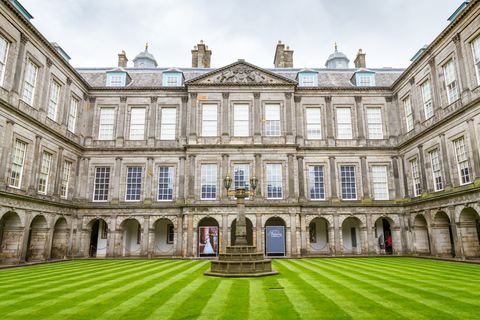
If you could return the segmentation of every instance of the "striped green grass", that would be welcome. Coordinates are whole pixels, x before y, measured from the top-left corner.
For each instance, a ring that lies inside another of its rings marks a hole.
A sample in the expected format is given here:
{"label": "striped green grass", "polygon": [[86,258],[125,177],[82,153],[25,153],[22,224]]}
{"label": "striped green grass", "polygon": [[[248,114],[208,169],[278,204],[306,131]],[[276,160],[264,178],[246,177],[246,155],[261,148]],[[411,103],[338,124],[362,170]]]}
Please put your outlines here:
{"label": "striped green grass", "polygon": [[7,319],[241,319],[465,319],[480,318],[480,266],[409,258],[342,258],[335,259],[275,260],[272,265],[281,273],[272,277],[241,279],[207,277],[202,275],[210,266],[209,261],[129,260],[82,260],[12,269],[0,270],[0,319]]}

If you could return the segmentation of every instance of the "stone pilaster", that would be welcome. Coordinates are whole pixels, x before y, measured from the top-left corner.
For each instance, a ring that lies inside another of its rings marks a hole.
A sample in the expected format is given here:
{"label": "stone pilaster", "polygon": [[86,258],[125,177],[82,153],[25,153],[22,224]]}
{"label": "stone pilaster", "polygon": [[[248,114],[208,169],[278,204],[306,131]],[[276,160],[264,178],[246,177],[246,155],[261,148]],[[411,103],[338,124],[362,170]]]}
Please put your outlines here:
{"label": "stone pilaster", "polygon": [[143,199],[143,203],[147,205],[151,205],[153,203],[154,199],[154,193],[152,189],[155,180],[156,180],[153,175],[154,170],[153,166],[154,158],[152,157],[147,157],[147,165],[145,179],[145,198]]}
{"label": "stone pilaster", "polygon": [[108,246],[106,254],[107,258],[108,257],[116,258],[115,244],[116,240],[116,236],[117,232],[116,233],[117,221],[117,215],[112,215],[110,222],[109,228],[107,232],[108,241]]}
{"label": "stone pilaster", "polygon": [[385,96],[386,103],[386,107],[388,111],[388,126],[387,126],[389,142],[392,146],[397,144],[398,130],[398,114],[395,109],[395,105],[396,105],[393,100],[393,96],[387,96],[386,98]]}
{"label": "stone pilaster", "polygon": [[197,104],[196,97],[197,99],[197,93],[190,93],[190,130],[188,138],[188,143],[190,144],[194,143],[195,144],[197,140],[196,122]]}
{"label": "stone pilaster", "polygon": [[6,126],[4,139],[4,143],[2,153],[2,161],[0,161],[0,189],[5,190],[8,183],[9,178],[6,174],[7,170],[6,170],[11,154],[10,152],[12,148],[13,138],[13,133],[14,121],[10,120],[6,120]]}
{"label": "stone pilaster", "polygon": [[295,107],[296,115],[296,143],[301,146],[305,145],[304,144],[304,127],[303,122],[304,124],[303,115],[303,111],[301,103],[301,96],[294,96]]}
{"label": "stone pilaster", "polygon": [[149,146],[153,146],[155,145],[156,135],[156,130],[157,110],[157,103],[158,97],[156,96],[150,96],[151,100],[149,114],[149,125],[148,130],[147,145]]}
{"label": "stone pilaster", "polygon": [[[43,88],[42,89],[40,99],[38,99],[39,103],[39,111],[40,117],[48,116],[49,97],[52,83],[51,83],[50,79],[51,75],[51,67],[53,63],[51,59],[47,57],[46,60],[46,68],[44,68]],[[59,108],[57,107],[55,118],[56,121],[60,120],[58,119]],[[34,99],[31,104],[34,105]],[[35,97],[32,98],[35,99]]]}
{"label": "stone pilaster", "polygon": [[408,254],[407,243],[407,237],[405,225],[405,214],[403,213],[399,213],[398,212],[400,225],[401,245],[402,254]]}
{"label": "stone pilaster", "polygon": [[227,92],[223,92],[225,93],[222,93],[223,100],[222,107],[222,122],[221,126],[222,130],[222,135],[221,140],[222,138],[222,143],[225,143],[229,142],[230,138],[229,127],[230,129],[228,114],[229,116],[229,93]]}
{"label": "stone pilaster", "polygon": [[362,188],[363,186],[363,197],[364,201],[370,201],[371,199],[369,191],[369,183],[367,166],[366,161],[366,156],[360,156],[361,164]]}
{"label": "stone pilaster", "polygon": [[[221,228],[222,233],[221,237],[222,241],[221,242],[221,246],[219,250],[220,253],[226,253],[226,248],[228,245],[228,226],[228,213],[222,213],[222,230]],[[238,219],[236,222],[237,222],[238,225]]]}
{"label": "stone pilaster", "polygon": [[335,165],[336,167],[335,157],[333,156],[329,156],[330,175],[331,183],[331,196],[332,202],[334,202],[338,201],[337,186],[336,170]]}
{"label": "stone pilaster", "polygon": [[355,100],[357,117],[358,138],[358,144],[360,145],[364,145],[366,144],[366,140],[364,124],[364,119],[367,119],[366,118],[363,111],[362,104],[362,97],[360,96],[355,96]]}
{"label": "stone pilaster", "polygon": [[292,113],[292,98],[293,94],[289,92],[287,92],[286,94],[285,92],[286,106],[286,120],[285,118],[286,126],[286,143],[292,144],[296,142],[295,141],[293,134],[293,130],[294,116]]}
{"label": "stone pilaster", "polygon": [[150,258],[151,256],[148,251],[149,244],[149,240],[150,220],[150,216],[146,215],[144,217],[144,223],[142,232],[143,232],[141,244],[141,251],[140,256],[146,258]]}
{"label": "stone pilaster", "polygon": [[194,217],[193,213],[188,213],[187,217],[188,221],[187,234],[187,257],[193,257],[193,234],[194,236],[193,227],[193,221]]}
{"label": "stone pilaster", "polygon": [[428,192],[427,191],[427,184],[425,166],[425,162],[423,149],[423,145],[421,143],[419,146],[418,144],[419,163],[418,163],[421,181],[421,183],[422,193]]}
{"label": "stone pilaster", "polygon": [[399,199],[402,198],[401,194],[401,190],[399,176],[398,158],[397,156],[393,156],[391,157],[392,161],[392,167],[394,180],[394,184],[395,188],[394,187],[395,195],[395,199]]}
{"label": "stone pilaster", "polygon": [[333,215],[334,235],[335,250],[335,254],[341,254],[341,245],[340,232],[339,217],[338,213],[334,213]]}
{"label": "stone pilaster", "polygon": [[195,198],[195,159],[196,155],[189,155],[189,170],[188,174],[187,195],[187,202],[191,202],[190,203],[194,202]]}
{"label": "stone pilaster", "polygon": [[254,143],[257,144],[261,144],[262,142],[261,127],[261,113],[260,96],[260,92],[255,92],[253,93],[254,99]]}
{"label": "stone pilaster", "polygon": [[178,158],[180,161],[178,170],[179,172],[179,178],[178,195],[177,202],[181,203],[185,203],[185,163],[186,157],[182,156]]}
{"label": "stone pilaster", "polygon": [[57,170],[51,170],[52,174],[52,178],[54,182],[54,190],[53,195],[55,200],[58,201],[60,198],[60,188],[62,180],[63,172],[64,159],[63,154],[64,149],[63,147],[59,147],[59,149],[57,159],[57,167],[56,165]]}
{"label": "stone pilaster", "polygon": [[289,154],[287,155],[288,159],[288,197],[289,201],[293,201],[295,198],[295,185],[294,166],[294,154]]}
{"label": "stone pilaster", "polygon": [[30,230],[32,218],[32,214],[31,210],[29,210],[25,212],[25,217],[24,226],[20,242],[20,257],[19,262],[24,263],[26,259],[26,255],[28,247],[29,232]]}
{"label": "stone pilaster", "polygon": [[478,146],[474,120],[475,119],[471,118],[467,120],[469,131],[470,148],[471,148],[473,156],[472,158],[473,162],[473,166],[474,180],[480,180],[480,160]]}
{"label": "stone pilaster", "polygon": [[[222,154],[222,161],[220,175],[220,181],[223,181],[223,176],[224,178],[228,172],[230,176],[233,180],[234,178],[234,172],[229,172],[229,165],[228,167],[229,159],[229,155],[227,154]],[[227,203],[229,199],[228,196],[228,191],[223,187],[223,183],[222,182],[220,187],[221,191],[219,192],[221,201],[225,203],[226,201]]]}
{"label": "stone pilaster", "polygon": [[459,92],[461,92],[461,97],[464,102],[470,101],[470,91],[468,88],[467,76],[466,71],[463,52],[462,47],[462,43],[460,33],[457,33],[451,38],[455,45],[456,56],[458,65],[459,80]]}
{"label": "stone pilaster", "polygon": [[177,242],[176,240],[175,256],[179,257],[183,256],[183,212],[182,212],[177,215],[177,229],[176,236]]}
{"label": "stone pilaster", "polygon": [[441,150],[439,150],[439,158],[441,155],[441,166],[443,170],[444,174],[442,176],[444,183],[444,189],[451,189],[452,187],[450,168],[448,160],[448,154],[446,144],[446,140],[445,135],[446,134],[442,133],[438,136],[440,137],[441,146]]}
{"label": "stone pilaster", "polygon": [[36,195],[37,191],[38,172],[43,157],[42,153],[44,152],[40,150],[41,141],[43,136],[37,135],[36,136],[34,151],[35,159],[39,159],[39,162],[36,161],[32,166],[31,176],[30,177],[30,184],[28,189],[28,193],[31,197],[32,196]]}
{"label": "stone pilaster", "polygon": [[308,254],[307,245],[307,235],[306,218],[306,214],[303,212],[301,212],[300,215],[300,235],[301,245],[300,254],[302,257],[307,255]]}
{"label": "stone pilaster", "polygon": [[262,236],[262,232],[263,228],[262,223],[262,213],[260,212],[256,212],[256,244],[257,252],[263,252],[262,241],[263,237]]}
{"label": "stone pilaster", "polygon": [[63,101],[64,108],[60,108],[59,113],[59,119],[62,120],[58,122],[62,124],[67,128],[68,128],[68,122],[71,104],[71,89],[72,79],[69,77],[67,77]]}
{"label": "stone pilaster", "polygon": [[262,192],[263,179],[262,176],[262,167],[261,154],[255,154],[255,171],[256,177],[257,177],[259,182],[256,191],[256,192],[261,198]]}
{"label": "stone pilaster", "polygon": [[180,113],[176,116],[180,117],[180,146],[184,146],[187,142],[187,110],[188,96],[183,96],[181,99],[182,103]]}
{"label": "stone pilaster", "polygon": [[335,146],[334,127],[334,121],[329,121],[334,118],[334,112],[332,104],[332,97],[330,96],[326,96],[325,98],[326,110],[326,119],[328,119],[325,124],[326,124],[327,138],[328,146]]}
{"label": "stone pilaster", "polygon": [[130,134],[129,130],[125,130],[125,126],[127,110],[126,104],[127,98],[126,96],[121,96],[120,99],[120,103],[118,108],[116,126],[116,140],[115,145],[118,149],[118,147],[123,147],[124,145],[125,135],[129,140],[129,134]]}
{"label": "stone pilaster", "polygon": [[297,156],[298,166],[298,174],[299,194],[299,201],[301,202],[306,201],[305,190],[305,186],[304,167],[304,157],[302,156]]}
{"label": "stone pilaster", "polygon": [[296,257],[298,257],[297,242],[297,217],[295,212],[291,212],[290,214],[291,234],[291,256],[295,258]]}
{"label": "stone pilaster", "polygon": [[441,105],[440,90],[440,86],[438,82],[437,70],[436,68],[435,57],[431,57],[428,61],[429,67],[430,67],[432,90],[432,96],[434,112],[436,116],[437,118],[439,114],[441,109]]}
{"label": "stone pilaster", "polygon": [[96,105],[96,97],[90,97],[86,109],[87,109],[85,126],[85,146],[92,146],[93,142],[93,132],[94,120]]}
{"label": "stone pilaster", "polygon": [[371,255],[376,253],[375,247],[375,243],[373,235],[374,235],[374,228],[372,220],[372,213],[367,211],[366,216],[366,223],[367,237],[368,249],[367,254]]}
{"label": "stone pilaster", "polygon": [[20,95],[21,81],[21,77],[23,73],[22,71],[25,65],[25,50],[26,44],[29,40],[29,39],[24,33],[20,33],[20,40],[19,47],[14,76],[14,79],[12,91]]}
{"label": "stone pilaster", "polygon": [[122,157],[118,157],[114,160],[116,160],[113,178],[113,188],[111,204],[119,204],[120,200],[120,179],[122,163],[123,158]]}

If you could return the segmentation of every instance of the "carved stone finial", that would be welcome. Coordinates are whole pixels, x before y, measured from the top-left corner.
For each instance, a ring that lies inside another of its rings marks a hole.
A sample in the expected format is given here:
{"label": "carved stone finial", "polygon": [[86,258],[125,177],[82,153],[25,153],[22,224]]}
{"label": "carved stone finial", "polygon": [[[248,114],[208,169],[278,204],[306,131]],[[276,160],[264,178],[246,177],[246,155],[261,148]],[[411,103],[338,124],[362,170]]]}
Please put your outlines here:
{"label": "carved stone finial", "polygon": [[413,85],[414,85],[415,81],[415,79],[413,76],[409,81],[410,84]]}
{"label": "carved stone finial", "polygon": [[292,95],[292,93],[288,92],[285,93],[285,98],[287,99],[291,99]]}
{"label": "carved stone finial", "polygon": [[259,99],[261,94],[259,93],[261,92],[254,92],[253,94],[255,99]]}
{"label": "carved stone finial", "polygon": [[223,99],[228,99],[229,97],[229,93],[227,92],[223,92],[222,95]]}
{"label": "carved stone finial", "polygon": [[327,103],[331,103],[332,99],[332,97],[330,96],[325,96],[325,102]]}
{"label": "carved stone finial", "polygon": [[72,83],[73,82],[71,78],[69,77],[67,77],[66,82],[69,87]]}
{"label": "carved stone finial", "polygon": [[355,96],[354,99],[355,97],[355,102],[358,103],[360,103],[362,101],[362,97],[360,96]]}
{"label": "carved stone finial", "polygon": [[301,102],[302,97],[300,96],[294,96],[294,102]]}
{"label": "carved stone finial", "polygon": [[188,101],[188,96],[182,96],[181,99],[182,103],[187,103]]}
{"label": "carved stone finial", "polygon": [[121,96],[120,99],[121,102],[126,102],[127,98],[127,96]]}
{"label": "carved stone finial", "polygon": [[51,68],[52,64],[53,66],[53,61],[49,58],[47,56],[46,60],[46,64],[48,68]]}
{"label": "carved stone finial", "polygon": [[158,99],[158,97],[156,96],[152,96],[151,99],[151,103],[156,103]]}
{"label": "carved stone finial", "polygon": [[20,42],[24,44],[26,44],[29,40],[29,38],[23,33],[21,33],[20,36]]}
{"label": "carved stone finial", "polygon": [[96,97],[90,97],[89,100],[90,103],[95,103],[96,99]]}
{"label": "carved stone finial", "polygon": [[460,33],[456,33],[452,38],[452,41],[456,44],[461,40],[460,35]]}

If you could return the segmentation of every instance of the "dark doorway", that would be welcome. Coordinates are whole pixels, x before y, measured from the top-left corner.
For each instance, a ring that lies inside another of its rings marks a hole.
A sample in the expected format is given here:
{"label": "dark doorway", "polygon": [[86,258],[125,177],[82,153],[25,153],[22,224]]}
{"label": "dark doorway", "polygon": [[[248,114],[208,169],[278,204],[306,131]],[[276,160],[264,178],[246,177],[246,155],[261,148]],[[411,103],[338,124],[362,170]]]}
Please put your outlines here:
{"label": "dark doorway", "polygon": [[28,261],[30,259],[31,253],[31,245],[32,233],[32,229],[30,226],[29,232],[27,244],[27,247],[25,261]]}
{"label": "dark doorway", "polygon": [[475,220],[476,222],[477,236],[479,244],[480,246],[480,219],[477,219]]}
{"label": "dark doorway", "polygon": [[[253,244],[253,225],[250,219],[246,218],[247,236],[247,242],[248,246],[252,246]],[[234,246],[235,244],[236,236],[235,231],[236,233],[236,219],[233,220],[231,227],[231,245]]]}
{"label": "dark doorway", "polygon": [[449,223],[449,228],[450,242],[452,254],[452,257],[455,257],[455,249],[453,235],[452,228],[450,224]]}
{"label": "dark doorway", "polygon": [[392,235],[390,224],[387,219],[384,219],[383,217],[382,222],[384,234],[384,238],[386,253],[391,254],[393,253],[393,247],[392,249],[393,241],[392,244],[388,245],[388,240]]}
{"label": "dark doorway", "polygon": [[357,228],[353,227],[351,229],[352,248],[356,248],[357,246],[357,244],[356,229]]}
{"label": "dark doorway", "polygon": [[93,225],[92,227],[90,245],[90,257],[96,257],[97,251],[98,242],[99,226],[100,222],[98,219]]}

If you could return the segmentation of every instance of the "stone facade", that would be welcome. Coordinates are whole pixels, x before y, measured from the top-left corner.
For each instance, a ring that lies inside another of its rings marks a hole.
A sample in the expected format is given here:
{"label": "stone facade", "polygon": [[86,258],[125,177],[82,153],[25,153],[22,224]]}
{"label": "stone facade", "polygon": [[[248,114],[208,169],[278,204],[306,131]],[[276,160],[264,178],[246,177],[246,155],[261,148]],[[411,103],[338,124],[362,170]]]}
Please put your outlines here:
{"label": "stone facade", "polygon": [[[0,35],[8,48],[0,85],[0,259],[3,263],[89,257],[160,257],[199,258],[200,227],[218,227],[218,233],[210,237],[216,250],[223,253],[233,242],[236,201],[227,195],[222,179],[228,172],[233,177],[240,164],[247,180],[254,172],[259,180],[255,195],[246,200],[247,240],[261,252],[265,252],[266,226],[285,226],[286,257],[301,257],[328,255],[372,255],[380,253],[377,240],[381,233],[392,235],[394,255],[416,254],[470,259],[479,257],[480,119],[480,81],[473,48],[480,35],[480,1],[472,1],[407,69],[368,69],[374,76],[375,86],[353,86],[349,81],[358,70],[309,68],[316,76],[314,85],[302,86],[295,80],[300,70],[288,65],[279,63],[275,69],[261,68],[241,60],[217,69],[208,68],[210,62],[174,71],[182,74],[182,86],[170,86],[166,68],[126,68],[114,70],[128,75],[129,86],[111,86],[108,82],[110,69],[75,69],[8,0],[1,0]],[[445,76],[451,65],[454,74]],[[423,92],[430,92],[430,104]],[[30,77],[35,68],[33,88]]]}

